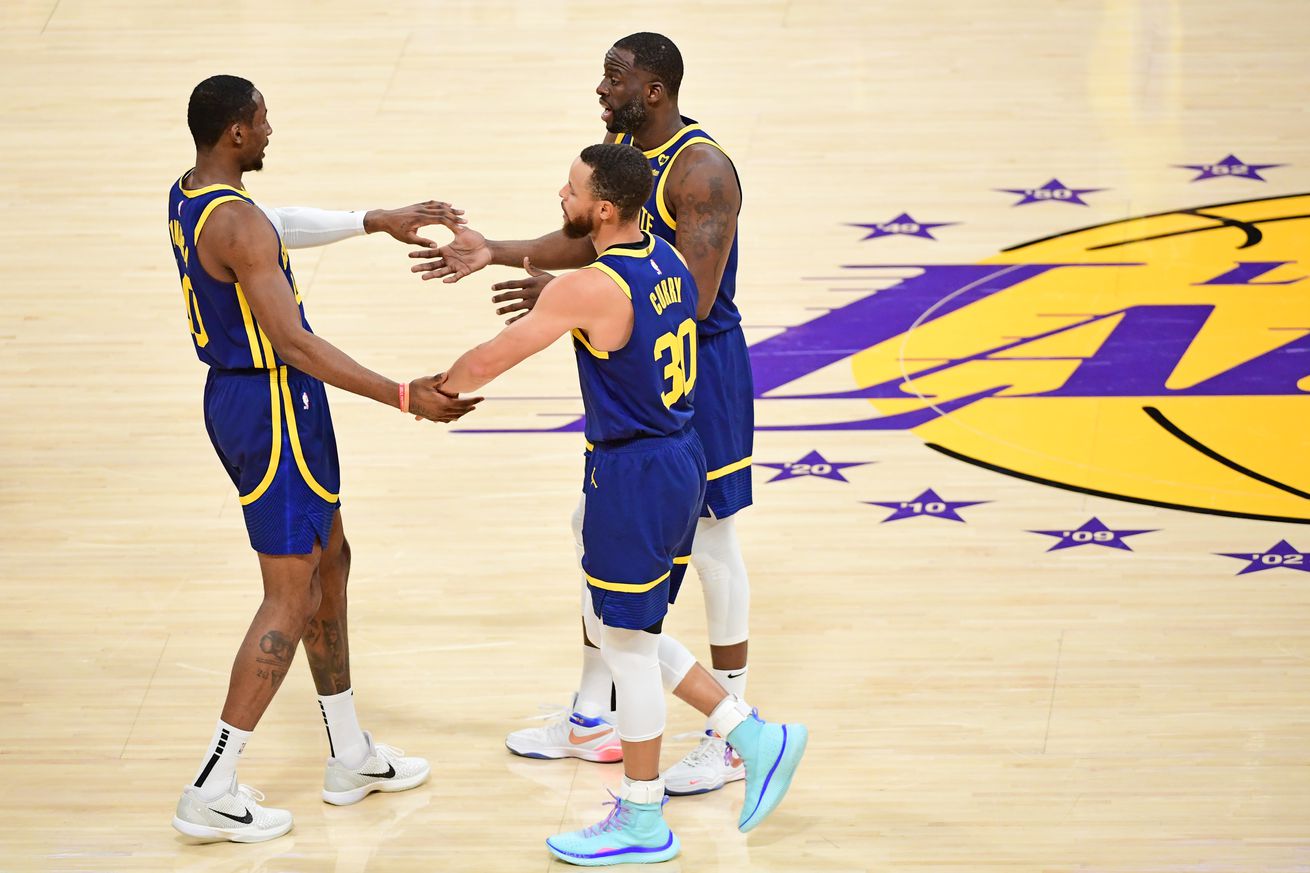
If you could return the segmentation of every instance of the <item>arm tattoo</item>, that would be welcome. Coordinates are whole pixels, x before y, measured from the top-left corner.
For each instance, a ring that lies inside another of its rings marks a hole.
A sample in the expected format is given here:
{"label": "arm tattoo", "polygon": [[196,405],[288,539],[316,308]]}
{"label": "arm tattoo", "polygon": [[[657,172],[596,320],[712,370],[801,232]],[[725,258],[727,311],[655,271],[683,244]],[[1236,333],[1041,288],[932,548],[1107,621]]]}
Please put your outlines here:
{"label": "arm tattoo", "polygon": [[730,227],[734,213],[726,180],[721,174],[708,179],[706,195],[700,198],[690,192],[684,201],[685,216],[695,224],[696,232],[685,239],[679,238],[678,243],[687,255],[697,258],[708,257],[721,257],[731,243]]}

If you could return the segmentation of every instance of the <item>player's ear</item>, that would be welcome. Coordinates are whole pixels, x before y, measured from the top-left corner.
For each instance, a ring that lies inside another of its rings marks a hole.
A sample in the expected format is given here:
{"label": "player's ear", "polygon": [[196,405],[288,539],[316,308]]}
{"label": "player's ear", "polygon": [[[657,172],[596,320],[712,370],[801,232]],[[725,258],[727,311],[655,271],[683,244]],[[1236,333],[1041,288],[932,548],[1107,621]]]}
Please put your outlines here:
{"label": "player's ear", "polygon": [[647,87],[647,102],[653,104],[658,102],[664,96],[665,90],[663,83],[657,80],[649,83]]}
{"label": "player's ear", "polygon": [[242,132],[240,123],[234,123],[229,129],[229,134],[236,145],[241,145],[242,141]]}

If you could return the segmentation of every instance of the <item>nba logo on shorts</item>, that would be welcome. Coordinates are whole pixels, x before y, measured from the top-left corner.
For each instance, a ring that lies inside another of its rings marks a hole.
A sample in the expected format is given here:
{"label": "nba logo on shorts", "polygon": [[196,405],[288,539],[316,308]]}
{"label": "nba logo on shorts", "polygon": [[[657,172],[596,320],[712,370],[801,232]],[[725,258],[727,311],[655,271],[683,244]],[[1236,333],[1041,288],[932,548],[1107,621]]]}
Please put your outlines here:
{"label": "nba logo on shorts", "polygon": [[302,397],[301,395],[302,405],[304,410],[308,410],[310,406],[309,398],[307,392],[302,392]]}

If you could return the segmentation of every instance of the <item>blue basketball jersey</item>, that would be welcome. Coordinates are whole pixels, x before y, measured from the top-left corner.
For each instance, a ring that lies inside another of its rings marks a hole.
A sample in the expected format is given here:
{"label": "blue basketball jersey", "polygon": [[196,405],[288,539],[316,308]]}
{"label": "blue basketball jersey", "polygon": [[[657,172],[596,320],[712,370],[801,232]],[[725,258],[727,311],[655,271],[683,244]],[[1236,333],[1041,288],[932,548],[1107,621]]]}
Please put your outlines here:
{"label": "blue basketball jersey", "polygon": [[[651,232],[672,245],[676,245],[677,221],[671,212],[665,197],[665,189],[669,171],[681,152],[689,146],[701,143],[708,144],[721,151],[722,147],[693,120],[683,116],[684,127],[671,139],[657,148],[644,152],[649,161],[655,184],[643,211],[642,228]],[[735,232],[729,255],[725,265],[716,298],[710,313],[699,325],[700,336],[710,336],[729,330],[740,323],[741,318],[734,301],[738,258],[738,240]],[[632,134],[624,134],[616,141],[635,146]]]}
{"label": "blue basketball jersey", "polygon": [[[231,201],[254,203],[246,191],[225,185],[213,185],[198,189],[187,189],[182,186],[183,175],[170,189],[168,211],[168,228],[182,287],[185,310],[196,352],[201,361],[216,369],[275,369],[284,363],[277,356],[270,341],[257,322],[239,283],[220,281],[209,275],[201,264],[197,244],[206,223],[216,208]],[[295,296],[304,329],[309,330],[286,248],[280,239],[279,263]]]}
{"label": "blue basketball jersey", "polygon": [[572,330],[586,417],[585,436],[592,444],[676,434],[690,424],[692,413],[692,394],[697,376],[696,285],[683,259],[670,244],[646,232],[642,241],[609,247],[587,269],[597,269],[608,275],[631,300],[634,316],[633,329],[626,346],[616,351],[599,351],[592,347],[584,330]]}

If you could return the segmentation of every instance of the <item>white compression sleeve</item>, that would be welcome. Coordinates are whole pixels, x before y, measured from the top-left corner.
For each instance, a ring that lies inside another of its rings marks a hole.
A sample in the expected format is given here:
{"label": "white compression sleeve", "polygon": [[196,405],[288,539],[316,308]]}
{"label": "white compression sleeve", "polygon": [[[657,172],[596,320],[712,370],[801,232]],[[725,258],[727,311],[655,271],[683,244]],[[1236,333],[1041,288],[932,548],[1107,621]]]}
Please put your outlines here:
{"label": "white compression sleeve", "polygon": [[702,583],[710,645],[721,646],[735,645],[749,639],[750,585],[735,527],[734,516],[723,519],[701,518],[698,522],[690,560]]}
{"label": "white compression sleeve", "polygon": [[617,727],[621,739],[630,742],[643,742],[662,735],[665,725],[666,712],[658,653],[661,636],[643,631],[604,626],[602,630],[601,651],[613,674],[618,702],[617,713]]}
{"label": "white compression sleeve", "polygon": [[264,212],[276,229],[288,249],[297,249],[325,245],[364,234],[364,211],[332,211],[306,207],[285,207],[271,208],[260,205],[260,209]]}

